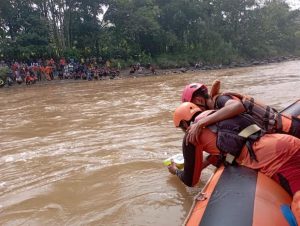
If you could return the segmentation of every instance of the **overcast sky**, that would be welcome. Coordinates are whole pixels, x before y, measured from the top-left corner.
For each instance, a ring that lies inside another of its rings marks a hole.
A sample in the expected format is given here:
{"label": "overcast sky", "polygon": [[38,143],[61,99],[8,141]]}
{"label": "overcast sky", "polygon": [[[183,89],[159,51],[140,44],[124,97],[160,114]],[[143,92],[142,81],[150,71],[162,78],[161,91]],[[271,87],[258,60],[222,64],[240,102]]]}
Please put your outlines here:
{"label": "overcast sky", "polygon": [[300,0],[286,0],[286,2],[290,5],[292,9],[299,9],[300,7]]}

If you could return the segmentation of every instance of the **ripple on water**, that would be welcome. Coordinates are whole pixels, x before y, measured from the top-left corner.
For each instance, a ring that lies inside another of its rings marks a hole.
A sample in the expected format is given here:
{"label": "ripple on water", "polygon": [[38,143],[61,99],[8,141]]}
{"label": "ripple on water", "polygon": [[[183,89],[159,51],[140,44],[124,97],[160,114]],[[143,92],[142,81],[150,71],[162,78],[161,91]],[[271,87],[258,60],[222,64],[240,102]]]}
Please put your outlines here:
{"label": "ripple on water", "polygon": [[[170,74],[165,76],[147,77],[110,81],[101,81],[54,84],[43,86],[33,86],[29,89],[9,90],[1,90],[0,95],[1,116],[0,123],[1,148],[0,153],[0,225],[7,225],[121,225],[181,225],[191,206],[194,197],[204,184],[200,182],[199,187],[191,189],[184,186],[177,178],[170,174],[162,162],[165,158],[181,152],[183,132],[174,128],[171,115],[180,102],[180,96],[184,86],[191,82],[202,82],[210,85],[215,78],[221,79],[221,91],[231,90],[249,94],[280,109],[300,96],[300,88],[299,61],[257,67],[208,71],[198,71],[182,74]],[[214,169],[210,168],[203,171],[201,179],[206,182]],[[11,102],[6,99],[7,91],[11,97]]]}

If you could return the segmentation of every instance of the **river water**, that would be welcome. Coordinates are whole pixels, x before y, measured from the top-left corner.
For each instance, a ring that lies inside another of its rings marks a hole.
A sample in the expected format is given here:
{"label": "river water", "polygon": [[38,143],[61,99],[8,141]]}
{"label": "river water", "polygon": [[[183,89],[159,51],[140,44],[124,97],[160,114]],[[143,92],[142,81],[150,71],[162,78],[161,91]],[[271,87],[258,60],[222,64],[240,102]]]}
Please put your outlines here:
{"label": "river water", "polygon": [[181,225],[188,213],[193,201],[193,197],[200,191],[212,172],[211,168],[205,170],[201,177],[202,183],[196,188],[185,187],[177,178],[169,173],[162,163],[165,158],[181,152],[181,144],[183,133],[173,127],[172,112],[180,103],[181,91],[186,84],[199,81],[210,85],[214,79],[220,79],[222,90],[232,90],[251,95],[280,110],[300,97],[300,60],[281,63],[255,67],[206,71],[200,71],[185,73],[102,81],[84,81],[77,83],[60,83],[9,88],[0,89],[0,154],[0,225],[135,225],[139,226],[158,225]]}

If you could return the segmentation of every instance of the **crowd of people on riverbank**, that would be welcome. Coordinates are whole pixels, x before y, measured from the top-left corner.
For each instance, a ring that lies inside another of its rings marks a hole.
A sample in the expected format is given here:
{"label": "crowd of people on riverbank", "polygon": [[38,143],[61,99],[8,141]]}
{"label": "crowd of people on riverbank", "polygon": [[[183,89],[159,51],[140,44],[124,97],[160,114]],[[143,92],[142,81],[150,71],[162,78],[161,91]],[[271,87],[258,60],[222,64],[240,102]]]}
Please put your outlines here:
{"label": "crowd of people on riverbank", "polygon": [[11,86],[15,83],[20,85],[20,84],[24,83],[27,85],[32,85],[39,82],[45,81],[74,79],[75,80],[87,80],[89,81],[94,80],[113,79],[120,75],[120,69],[111,67],[110,61],[106,61],[103,65],[103,63],[98,63],[96,59],[76,61],[73,59],[68,59],[62,58],[56,61],[53,58],[45,60],[37,60],[29,62],[21,62],[17,61],[9,62],[0,61],[0,67],[3,71],[0,80],[0,86],[3,85]]}

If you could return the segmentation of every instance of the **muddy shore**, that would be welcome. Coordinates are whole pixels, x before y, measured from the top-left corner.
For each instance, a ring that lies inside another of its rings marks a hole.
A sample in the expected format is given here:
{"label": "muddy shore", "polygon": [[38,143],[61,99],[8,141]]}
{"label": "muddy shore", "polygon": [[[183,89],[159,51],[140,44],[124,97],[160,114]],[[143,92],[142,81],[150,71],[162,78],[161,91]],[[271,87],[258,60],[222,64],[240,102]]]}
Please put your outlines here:
{"label": "muddy shore", "polygon": [[[277,63],[287,61],[300,60],[300,57],[296,56],[284,56],[280,57],[269,58],[262,60],[251,60],[247,62],[233,62],[228,65],[221,65],[223,64],[215,65],[208,65],[199,63],[192,67],[184,67],[168,69],[156,69],[154,75],[150,70],[143,68],[141,70],[134,73],[130,73],[130,68],[120,70],[120,75],[114,78],[116,80],[120,79],[133,78],[144,76],[161,75],[178,74],[192,72],[210,70],[214,70],[232,68],[238,68],[256,66],[261,65],[265,65],[273,63]],[[60,84],[71,83],[76,83],[81,82],[86,80],[77,79],[79,80],[72,79],[68,79],[60,80],[57,76],[52,81],[45,80],[39,81],[31,85],[32,86],[48,85],[62,83]],[[27,86],[24,81],[22,84],[12,83],[14,84],[10,86],[6,85],[0,88],[12,88],[23,87]],[[113,79],[107,76],[98,80],[106,80]]]}

